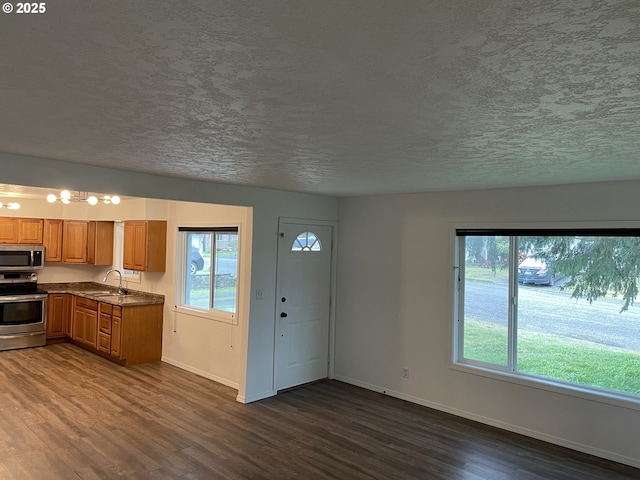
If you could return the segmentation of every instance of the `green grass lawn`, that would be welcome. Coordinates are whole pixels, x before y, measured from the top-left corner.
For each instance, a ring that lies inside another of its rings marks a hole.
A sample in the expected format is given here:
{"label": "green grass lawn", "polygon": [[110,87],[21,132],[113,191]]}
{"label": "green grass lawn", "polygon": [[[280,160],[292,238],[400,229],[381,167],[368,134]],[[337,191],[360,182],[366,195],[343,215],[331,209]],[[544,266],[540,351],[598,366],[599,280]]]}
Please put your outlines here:
{"label": "green grass lawn", "polygon": [[[594,386],[615,391],[640,395],[640,353],[619,348],[602,345],[591,342],[547,334],[529,332],[520,330],[518,336],[518,372],[546,377],[582,385]],[[484,321],[466,319],[465,324],[465,358],[503,365],[507,364],[507,328]]]}
{"label": "green grass lawn", "polygon": [[507,268],[496,268],[495,273],[491,267],[485,267],[469,265],[465,265],[465,282],[476,281],[476,282],[500,284],[507,285],[509,278],[509,273]]}

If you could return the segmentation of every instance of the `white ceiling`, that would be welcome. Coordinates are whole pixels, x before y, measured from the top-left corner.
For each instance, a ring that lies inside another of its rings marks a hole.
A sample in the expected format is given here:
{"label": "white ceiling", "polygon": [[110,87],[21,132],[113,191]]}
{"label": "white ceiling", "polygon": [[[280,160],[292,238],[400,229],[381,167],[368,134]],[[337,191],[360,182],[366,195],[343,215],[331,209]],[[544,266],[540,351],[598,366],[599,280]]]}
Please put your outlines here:
{"label": "white ceiling", "polygon": [[57,0],[46,3],[46,14],[0,15],[0,151],[156,174],[339,196],[568,183],[640,178],[640,3],[636,0],[283,0],[105,1]]}

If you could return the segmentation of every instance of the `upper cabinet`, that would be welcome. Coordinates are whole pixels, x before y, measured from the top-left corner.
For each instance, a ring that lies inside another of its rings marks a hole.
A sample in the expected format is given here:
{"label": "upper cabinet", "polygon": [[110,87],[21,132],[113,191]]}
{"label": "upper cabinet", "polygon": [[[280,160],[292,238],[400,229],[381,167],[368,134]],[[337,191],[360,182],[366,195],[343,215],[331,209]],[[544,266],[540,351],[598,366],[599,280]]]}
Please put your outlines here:
{"label": "upper cabinet", "polygon": [[90,221],[88,227],[87,258],[87,263],[95,265],[113,265],[114,238],[114,222],[110,221]]}
{"label": "upper cabinet", "polygon": [[166,245],[167,225],[167,221],[124,221],[123,265],[124,269],[147,272],[164,272],[166,268]]}
{"label": "upper cabinet", "polygon": [[43,244],[43,220],[34,218],[22,218],[0,217],[0,243],[40,244]]}
{"label": "upper cabinet", "polygon": [[62,249],[63,227],[63,220],[57,219],[44,219],[44,224],[43,245],[45,248],[45,262],[62,262]]}
{"label": "upper cabinet", "polygon": [[88,221],[67,220],[63,221],[62,244],[62,262],[69,263],[89,264],[98,265],[111,265],[113,261],[114,231],[114,222],[108,221]]}
{"label": "upper cabinet", "polygon": [[17,218],[0,218],[0,243],[17,243],[18,231]]}
{"label": "upper cabinet", "polygon": [[78,263],[82,264],[87,263],[88,221],[65,220],[63,223],[62,250],[62,261],[66,263]]}
{"label": "upper cabinet", "polygon": [[18,218],[18,243],[31,244],[42,244],[43,240],[43,220],[34,218]]}
{"label": "upper cabinet", "polygon": [[0,243],[27,244],[42,244],[45,248],[45,262],[58,262],[100,265],[113,265],[114,237],[114,221],[94,221],[24,218],[0,217]]}

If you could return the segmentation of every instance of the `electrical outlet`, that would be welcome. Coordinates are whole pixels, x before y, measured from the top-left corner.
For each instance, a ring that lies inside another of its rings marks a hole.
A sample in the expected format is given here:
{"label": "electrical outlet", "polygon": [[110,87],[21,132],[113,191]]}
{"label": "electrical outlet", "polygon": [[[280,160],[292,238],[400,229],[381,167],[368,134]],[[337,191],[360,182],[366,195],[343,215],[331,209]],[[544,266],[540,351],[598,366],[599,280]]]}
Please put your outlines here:
{"label": "electrical outlet", "polygon": [[409,378],[409,368],[405,367],[403,369],[403,378]]}
{"label": "electrical outlet", "polygon": [[259,300],[263,300],[264,298],[264,290],[262,289],[257,289],[256,292],[256,299]]}

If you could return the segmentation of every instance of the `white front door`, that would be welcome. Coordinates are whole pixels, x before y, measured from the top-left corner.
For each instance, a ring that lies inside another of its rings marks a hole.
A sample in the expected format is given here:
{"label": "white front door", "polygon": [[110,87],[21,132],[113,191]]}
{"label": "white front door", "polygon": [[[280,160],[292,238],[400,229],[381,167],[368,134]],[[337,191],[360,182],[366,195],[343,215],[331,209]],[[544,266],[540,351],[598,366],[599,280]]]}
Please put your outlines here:
{"label": "white front door", "polygon": [[332,226],[295,223],[286,223],[282,220],[280,227],[278,246],[275,366],[276,391],[328,377],[331,267]]}

